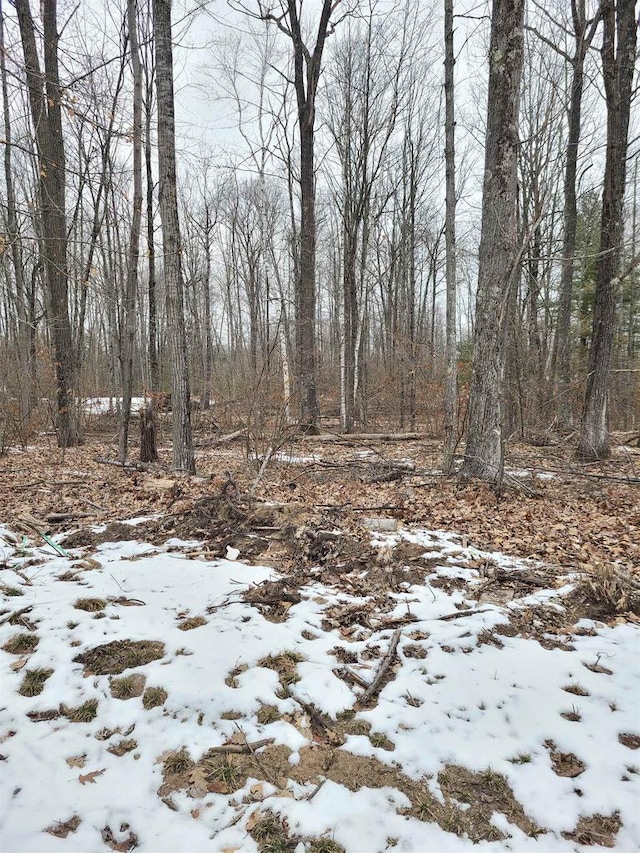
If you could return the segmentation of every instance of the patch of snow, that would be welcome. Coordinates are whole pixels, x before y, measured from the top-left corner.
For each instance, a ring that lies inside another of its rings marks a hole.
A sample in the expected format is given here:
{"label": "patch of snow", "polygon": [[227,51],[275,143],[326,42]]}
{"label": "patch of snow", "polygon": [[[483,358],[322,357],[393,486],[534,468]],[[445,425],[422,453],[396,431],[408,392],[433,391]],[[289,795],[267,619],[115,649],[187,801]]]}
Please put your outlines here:
{"label": "patch of snow", "polygon": [[[512,608],[554,601],[564,590],[542,590],[503,606],[473,603],[473,589],[448,593],[427,583],[410,585],[385,620],[402,619],[409,612],[416,620],[402,628],[393,678],[381,689],[375,706],[356,715],[393,743],[393,751],[373,746],[368,737],[351,735],[340,749],[397,767],[441,798],[436,775],[448,764],[503,774],[528,815],[547,831],[534,840],[496,813],[491,822],[509,837],[502,841],[474,843],[430,823],[401,814],[410,802],[398,789],[362,787],[355,792],[328,779],[310,800],[310,786],[291,783],[286,795],[264,782],[265,802],[250,804],[251,779],[232,795],[210,794],[196,801],[182,791],[172,795],[175,812],[161,802],[162,765],[156,762],[162,751],[186,747],[195,760],[236,733],[238,724],[249,741],[270,737],[292,751],[290,762],[299,761],[301,749],[313,742],[310,730],[287,721],[302,710],[295,697],[332,717],[355,706],[357,696],[336,673],[335,646],[353,652],[361,663],[349,666],[370,683],[394,633],[390,627],[375,629],[374,618],[348,636],[323,628],[327,607],[367,603],[310,579],[283,622],[269,622],[258,610],[236,599],[240,591],[275,577],[273,569],[230,560],[198,561],[139,542],[103,543],[94,553],[102,568],[81,571],[73,581],[59,582],[56,576],[73,567],[73,560],[40,550],[28,583],[13,571],[25,562],[7,528],[0,528],[0,543],[6,563],[0,581],[23,592],[3,600],[3,609],[27,608],[40,641],[26,668],[53,668],[40,696],[29,698],[17,694],[24,672],[10,669],[17,657],[0,650],[0,848],[9,851],[90,851],[106,849],[100,831],[108,824],[116,836],[125,822],[138,835],[140,852],[258,850],[245,825],[255,808],[270,809],[288,821],[291,833],[331,837],[349,853],[384,851],[395,838],[395,851],[570,853],[588,849],[563,837],[584,815],[621,813],[616,850],[635,851],[640,837],[638,766],[633,753],[618,740],[618,734],[638,732],[640,686],[638,628],[630,623],[609,628],[591,620],[581,620],[596,635],[571,637],[573,650],[543,648],[536,640],[500,635],[501,648],[480,642],[487,632],[508,621]],[[163,687],[169,695],[164,706],[146,711],[140,698],[119,701],[111,696],[109,675],[83,677],[83,666],[72,659],[95,645],[121,639],[163,641],[164,658],[136,668],[151,686]],[[382,546],[403,538],[424,546],[426,554],[443,558],[436,574],[472,580],[480,575],[463,563],[490,556],[504,566],[526,569],[530,564],[460,546],[460,537],[438,531],[412,530],[373,540]],[[95,721],[73,724],[65,717],[33,723],[25,713],[76,706],[93,697],[100,703]],[[278,674],[260,662],[289,650],[302,657],[289,697],[281,694]],[[560,753],[574,753],[587,767],[576,780],[555,775],[550,758],[550,741]],[[95,737],[102,728],[128,730],[138,747],[120,758],[107,751],[122,735],[101,741]],[[77,831],[60,840],[44,832],[47,826],[76,814],[83,819]],[[81,596],[107,599],[103,616],[74,608]],[[289,718],[262,725],[256,715],[262,705],[273,705]],[[178,628],[185,614],[205,616],[206,624],[186,632]],[[0,623],[0,646],[21,629]],[[379,647],[379,657],[365,661],[361,654],[373,644]],[[109,600],[123,596],[145,603],[128,607]],[[85,754],[84,768],[69,766],[66,759]],[[79,775],[104,770],[91,782],[81,783]],[[173,539],[163,547],[192,547],[193,543]],[[600,660],[612,675],[587,668]],[[225,713],[241,714],[240,720],[222,719]],[[566,692],[577,684],[587,695]],[[561,717],[570,710],[579,721]]]}

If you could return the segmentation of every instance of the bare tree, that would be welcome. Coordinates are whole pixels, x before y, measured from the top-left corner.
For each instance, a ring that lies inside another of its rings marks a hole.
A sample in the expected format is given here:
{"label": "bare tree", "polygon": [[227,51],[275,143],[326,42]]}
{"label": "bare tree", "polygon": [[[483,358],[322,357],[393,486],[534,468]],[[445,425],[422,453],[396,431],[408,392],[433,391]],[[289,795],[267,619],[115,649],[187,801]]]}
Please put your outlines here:
{"label": "bare tree", "polygon": [[153,22],[155,53],[158,123],[159,194],[163,241],[164,275],[166,294],[168,332],[171,355],[171,384],[173,419],[173,469],[194,473],[195,467],[190,412],[190,392],[184,307],[183,283],[180,250],[180,231],[177,198],[174,92],[173,87],[173,59],[171,35],[171,0],[153,0]]}
{"label": "bare tree", "polygon": [[489,62],[489,76],[482,213],[473,367],[469,404],[467,446],[462,471],[463,476],[495,481],[501,476],[503,459],[503,389],[506,353],[507,317],[516,261],[517,224],[516,213],[518,118],[524,49],[523,27],[524,0],[493,0]]}
{"label": "bare tree", "polygon": [[326,38],[332,29],[331,15],[342,0],[323,0],[313,49],[304,42],[301,17],[304,0],[280,0],[273,4],[258,0],[259,17],[268,22],[273,22],[290,38],[293,50],[294,84],[297,99],[300,154],[300,178],[301,208],[299,268],[296,283],[296,322],[295,371],[301,423],[307,431],[318,432],[320,415],[317,395],[315,330],[316,322],[316,228],[315,193],[315,123],[316,99]]}
{"label": "bare tree", "polygon": [[457,426],[458,404],[457,373],[457,326],[456,243],[455,132],[454,61],[453,0],[445,0],[444,6],[445,74],[444,84],[445,102],[445,240],[446,266],[446,382],[444,408],[444,431],[445,435],[444,466],[445,473],[450,473],[453,463]]}
{"label": "bare tree", "polygon": [[581,116],[585,59],[596,32],[600,17],[600,6],[592,18],[587,17],[586,0],[571,0],[574,47],[573,53],[570,57],[552,43],[554,47],[569,63],[571,70],[570,94],[567,117],[568,127],[564,183],[563,234],[562,262],[558,313],[553,356],[556,385],[557,414],[560,424],[566,427],[571,424],[571,407],[569,398],[571,353],[570,334],[571,307],[577,220],[577,169],[581,129]]}
{"label": "bare tree", "polygon": [[129,426],[133,385],[133,360],[136,323],[136,300],[138,285],[138,268],[142,207],[142,71],[139,51],[137,29],[137,7],[136,0],[127,0],[127,22],[133,78],[133,127],[132,131],[133,153],[133,213],[130,230],[125,293],[122,315],[120,356],[122,379],[122,400],[119,439],[119,460],[123,465],[127,459]]}
{"label": "bare tree", "polygon": [[610,456],[608,409],[608,383],[615,328],[616,297],[620,282],[618,277],[624,232],[624,200],[629,126],[636,52],[635,0],[602,0],[603,38],[601,53],[607,112],[607,143],[600,232],[600,243],[596,272],[596,298],[593,316],[593,328],[578,454],[584,460],[598,460]]}
{"label": "bare tree", "polygon": [[46,276],[48,296],[49,323],[54,351],[57,385],[57,435],[59,447],[70,447],[79,443],[79,433],[73,399],[75,380],[75,370],[68,300],[67,233],[65,194],[65,157],[62,127],[62,95],[59,78],[58,55],[57,0],[42,0],[43,30],[44,76],[42,72],[29,0],[16,0],[15,4],[21,36],[31,115],[36,143],[39,168],[39,184],[42,227],[42,260]]}

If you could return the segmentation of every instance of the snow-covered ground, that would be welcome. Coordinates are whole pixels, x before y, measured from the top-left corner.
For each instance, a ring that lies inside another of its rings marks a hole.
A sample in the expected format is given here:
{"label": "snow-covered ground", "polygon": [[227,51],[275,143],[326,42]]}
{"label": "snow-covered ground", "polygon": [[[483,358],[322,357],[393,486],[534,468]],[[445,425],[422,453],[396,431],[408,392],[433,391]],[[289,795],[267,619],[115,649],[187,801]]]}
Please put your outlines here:
{"label": "snow-covered ground", "polygon": [[[529,818],[545,832],[533,839],[496,811],[490,821],[505,838],[476,845],[433,822],[403,813],[411,804],[406,794],[391,786],[375,787],[364,778],[354,791],[328,777],[322,786],[291,781],[280,789],[259,774],[228,794],[176,789],[164,803],[158,791],[163,781],[163,758],[185,747],[191,760],[239,735],[249,743],[269,738],[289,749],[292,769],[315,738],[296,698],[333,718],[356,707],[358,693],[337,676],[336,646],[351,655],[351,669],[371,683],[395,632],[374,619],[353,630],[327,629],[328,610],[366,602],[310,580],[281,623],[269,621],[254,607],[239,600],[245,588],[276,577],[272,569],[235,562],[188,559],[174,539],[170,551],[142,542],[105,543],[90,553],[72,552],[68,558],[32,544],[25,550],[0,529],[1,584],[0,647],[20,633],[39,637],[28,657],[0,650],[0,849],[4,851],[89,851],[137,849],[150,852],[257,851],[259,846],[249,832],[259,812],[272,812],[284,819],[292,836],[329,839],[350,853],[371,853],[392,849],[420,853],[481,850],[550,853],[591,849],[567,837],[582,817],[619,815],[621,824],[614,848],[625,853],[640,849],[638,756],[618,736],[640,734],[639,631],[632,623],[608,627],[583,620],[581,635],[570,636],[570,647],[544,648],[537,640],[501,634],[500,643],[478,642],[516,610],[556,599],[563,589],[549,589],[502,605],[472,602],[472,586],[447,591],[428,582],[406,588],[385,620],[415,618],[401,628],[395,672],[372,707],[354,714],[380,738],[349,734],[339,751],[372,758],[410,780],[422,779],[431,796],[444,803],[437,773],[452,765],[504,777]],[[74,656],[115,640],[149,640],[164,643],[162,658],[124,672],[144,674],[146,687],[161,687],[167,693],[165,704],[146,710],[141,697],[113,698],[109,675],[86,675]],[[405,535],[442,563],[424,574],[477,581],[478,574],[465,563],[483,556],[447,535],[416,529]],[[258,663],[283,652],[296,661],[297,677],[283,693],[277,671]],[[52,669],[39,696],[19,695],[25,672]],[[576,757],[585,767],[575,779],[555,773],[551,753]],[[93,699],[98,701],[95,719],[72,723],[67,711]],[[75,602],[89,598],[103,599],[107,607],[92,613],[75,607]],[[76,816],[81,822],[63,838],[48,832]],[[178,627],[189,617],[204,617],[205,623],[188,631]],[[259,710],[274,705],[277,718],[259,723]],[[64,714],[36,721],[25,715],[61,709]],[[136,745],[121,755],[108,751],[127,739]],[[443,621],[463,606],[470,606],[469,614]],[[388,547],[399,535],[375,540]],[[308,841],[298,842],[297,853],[310,849]],[[522,565],[506,560],[502,563],[518,571]],[[12,613],[28,609],[10,623]]]}
{"label": "snow-covered ground", "polygon": [[[89,397],[84,400],[84,411],[89,414],[97,415],[115,411],[116,399],[113,397]],[[134,412],[144,405],[146,401],[144,397],[132,397],[131,404],[131,411]]]}

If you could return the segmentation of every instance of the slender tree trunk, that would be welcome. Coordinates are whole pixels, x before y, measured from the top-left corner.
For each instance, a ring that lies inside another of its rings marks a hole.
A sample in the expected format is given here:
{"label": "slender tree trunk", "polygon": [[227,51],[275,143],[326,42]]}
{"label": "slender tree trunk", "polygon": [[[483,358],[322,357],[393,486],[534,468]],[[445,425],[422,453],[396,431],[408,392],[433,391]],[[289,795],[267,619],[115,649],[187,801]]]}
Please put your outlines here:
{"label": "slender tree trunk", "polygon": [[21,417],[26,420],[29,416],[34,400],[34,390],[27,378],[30,374],[30,350],[29,317],[27,310],[27,296],[24,277],[21,239],[18,230],[12,159],[12,133],[7,80],[5,39],[4,38],[4,14],[0,0],[0,68],[4,121],[4,165],[7,213],[7,236],[10,244],[15,288],[15,303],[17,326],[17,355],[20,372],[23,379],[21,386]]}
{"label": "slender tree trunk", "polygon": [[173,469],[194,473],[195,467],[190,414],[190,397],[181,259],[181,248],[177,198],[172,44],[171,39],[171,0],[153,0],[153,15],[155,50],[158,127],[159,193],[163,240],[164,272],[166,295],[168,334],[172,360],[171,369],[171,384],[173,419]]}
{"label": "slender tree trunk", "polygon": [[604,28],[601,52],[607,109],[607,138],[604,185],[602,202],[600,247],[596,267],[596,297],[593,315],[593,328],[578,453],[580,458],[591,461],[607,458],[610,454],[608,414],[608,383],[614,337],[616,298],[620,282],[618,278],[624,231],[624,199],[631,100],[636,54],[635,0],[603,0],[602,9]]}
{"label": "slender tree trunk", "polygon": [[515,278],[513,269],[516,258],[517,228],[516,205],[517,177],[518,117],[524,49],[523,28],[524,0],[493,0],[491,35],[489,54],[490,61],[481,234],[472,378],[469,403],[467,445],[461,475],[495,481],[501,477],[503,457],[503,394],[509,297]]}
{"label": "slender tree trunk", "polygon": [[58,64],[57,0],[42,0],[43,28],[44,78],[41,73],[33,20],[28,0],[16,0],[15,4],[21,36],[33,126],[38,153],[40,202],[42,218],[42,248],[48,295],[49,323],[54,352],[57,386],[57,415],[56,428],[59,447],[71,447],[79,443],[77,418],[73,398],[76,377],[68,301],[67,234],[65,196],[65,163]]}
{"label": "slender tree trunk", "polygon": [[572,0],[572,10],[575,44],[575,49],[572,61],[572,72],[568,121],[568,133],[564,182],[563,239],[561,274],[556,332],[554,341],[553,364],[557,418],[560,426],[568,429],[571,425],[573,416],[570,396],[571,380],[571,354],[570,329],[577,222],[577,196],[576,189],[577,167],[581,129],[581,111],[584,80],[584,62],[599,20],[599,15],[588,24],[586,20],[586,9],[585,0]]}
{"label": "slender tree trunk", "polygon": [[454,87],[454,72],[455,58],[454,53],[453,0],[445,0],[444,15],[445,49],[445,80],[444,84],[445,100],[445,238],[446,270],[446,382],[444,408],[444,432],[445,436],[443,469],[447,474],[451,472],[456,441],[458,409],[457,368],[457,319],[456,252],[455,136]]}
{"label": "slender tree trunk", "polygon": [[142,206],[142,74],[137,32],[137,7],[136,0],[127,0],[127,16],[133,80],[133,213],[131,225],[121,335],[120,355],[122,382],[122,401],[119,437],[119,461],[124,465],[127,459],[130,415],[133,386],[133,357],[136,322],[136,300],[138,284],[138,269]]}

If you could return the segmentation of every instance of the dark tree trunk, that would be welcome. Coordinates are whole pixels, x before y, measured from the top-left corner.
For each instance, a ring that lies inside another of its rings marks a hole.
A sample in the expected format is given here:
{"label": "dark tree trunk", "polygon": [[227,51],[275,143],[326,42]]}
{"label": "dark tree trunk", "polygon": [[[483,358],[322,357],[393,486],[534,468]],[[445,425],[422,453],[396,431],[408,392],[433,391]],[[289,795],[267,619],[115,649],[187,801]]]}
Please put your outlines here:
{"label": "dark tree trunk", "polygon": [[67,235],[65,196],[65,165],[58,63],[57,0],[43,0],[44,78],[41,70],[29,0],[16,0],[15,4],[21,36],[33,126],[37,149],[39,170],[39,186],[42,226],[41,250],[48,292],[49,324],[54,353],[57,385],[57,411],[56,428],[59,447],[70,447],[79,444],[79,434],[73,396],[75,382],[74,355],[68,305]]}
{"label": "dark tree trunk", "polygon": [[568,119],[568,133],[564,182],[563,245],[557,321],[553,357],[557,419],[560,425],[566,428],[571,427],[572,411],[570,395],[571,377],[570,367],[571,363],[570,324],[577,222],[577,201],[576,186],[577,166],[581,128],[581,110],[584,79],[584,63],[587,52],[595,34],[599,15],[589,23],[586,19],[585,0],[572,0],[572,12],[575,42],[575,49],[572,61],[572,73]]}
{"label": "dark tree trunk", "polygon": [[445,100],[445,188],[446,194],[445,229],[446,277],[446,382],[444,408],[444,422],[445,446],[443,467],[446,474],[451,472],[456,439],[458,410],[457,370],[457,326],[456,303],[457,296],[456,275],[456,241],[455,226],[456,208],[455,185],[455,125],[454,102],[454,67],[455,63],[453,19],[453,0],[445,0],[444,11],[445,57],[445,78],[444,82]]}
{"label": "dark tree trunk", "polygon": [[321,71],[323,53],[332,12],[337,4],[334,0],[323,0],[315,45],[312,52],[304,42],[299,12],[302,5],[298,0],[286,0],[285,12],[279,17],[259,4],[260,16],[275,23],[293,41],[294,85],[296,93],[300,142],[300,170],[301,216],[299,238],[299,261],[295,283],[296,327],[295,344],[295,372],[301,424],[306,431],[318,433],[320,416],[316,384],[316,236],[314,140],[316,95]]}
{"label": "dark tree trunk", "polygon": [[506,355],[506,336],[511,290],[515,280],[514,269],[517,252],[517,218],[516,214],[518,119],[523,55],[523,32],[524,0],[494,0],[493,5],[489,57],[490,61],[481,234],[472,377],[469,403],[467,445],[461,475],[495,481],[501,477],[503,453],[503,390]]}
{"label": "dark tree trunk", "polygon": [[140,409],[140,462],[156,462],[158,459],[157,446],[157,424],[155,414],[155,404],[153,399],[148,401],[146,405]]}
{"label": "dark tree trunk", "polygon": [[137,7],[136,0],[127,0],[127,16],[133,78],[133,213],[131,225],[126,282],[121,329],[120,357],[122,381],[122,401],[119,440],[119,461],[124,465],[127,459],[129,427],[133,386],[133,358],[136,323],[136,301],[138,282],[138,269],[142,206],[142,74],[139,52],[137,30]]}
{"label": "dark tree trunk", "polygon": [[171,0],[153,0],[153,17],[155,49],[158,127],[159,193],[163,240],[164,272],[166,295],[168,333],[171,356],[171,388],[173,415],[173,468],[177,470],[195,473],[195,467],[190,414],[190,389],[188,369],[180,237],[177,197],[172,45],[171,40]]}
{"label": "dark tree trunk", "polygon": [[636,54],[635,0],[604,0],[601,7],[604,26],[601,54],[607,107],[607,138],[604,185],[602,203],[600,245],[596,268],[596,296],[593,317],[593,328],[578,453],[582,459],[592,461],[607,458],[610,454],[610,444],[608,418],[608,382],[614,338],[616,298],[619,284],[618,276],[623,237],[624,213],[623,209],[631,100]]}

